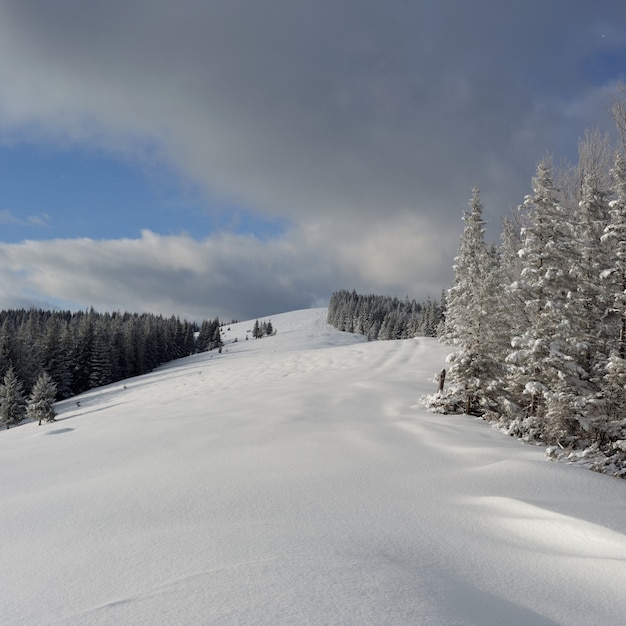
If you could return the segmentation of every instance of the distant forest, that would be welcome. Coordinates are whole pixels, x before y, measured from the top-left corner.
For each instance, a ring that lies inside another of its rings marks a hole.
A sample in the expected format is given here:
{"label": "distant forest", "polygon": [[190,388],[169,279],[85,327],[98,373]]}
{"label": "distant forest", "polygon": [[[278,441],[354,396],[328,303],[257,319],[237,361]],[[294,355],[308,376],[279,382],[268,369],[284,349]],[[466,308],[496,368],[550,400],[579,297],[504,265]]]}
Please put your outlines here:
{"label": "distant forest", "polygon": [[359,295],[355,291],[341,290],[332,294],[329,304],[327,322],[339,330],[361,334],[367,336],[369,340],[386,340],[401,339],[419,336],[437,336],[437,330],[444,318],[445,300],[444,293],[440,302],[428,298],[423,304],[407,298],[403,300],[394,297],[375,295]]}
{"label": "distant forest", "polygon": [[67,398],[93,388],[149,372],[161,364],[197,352],[207,351],[221,346],[219,319],[200,323],[181,321],[175,317],[165,318],[151,314],[115,313],[99,313],[93,310],[72,313],[68,311],[56,312],[33,309],[0,311],[0,382],[12,368],[27,394],[31,391],[40,375],[46,371],[56,386],[57,399]]}

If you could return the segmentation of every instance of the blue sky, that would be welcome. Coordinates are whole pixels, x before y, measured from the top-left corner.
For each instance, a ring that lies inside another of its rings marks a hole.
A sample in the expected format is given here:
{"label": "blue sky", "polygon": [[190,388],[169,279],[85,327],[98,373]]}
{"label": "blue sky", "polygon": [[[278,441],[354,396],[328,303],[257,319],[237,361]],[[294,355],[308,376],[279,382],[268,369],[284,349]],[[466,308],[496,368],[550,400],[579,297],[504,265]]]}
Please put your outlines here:
{"label": "blue sky", "polygon": [[252,233],[261,238],[275,236],[284,229],[283,220],[268,219],[224,198],[212,197],[191,180],[186,180],[158,161],[143,159],[141,163],[78,146],[64,149],[47,143],[0,146],[0,170],[3,174],[0,211],[2,241],[15,244],[24,239],[45,239],[86,237],[95,239],[136,238],[144,228],[164,235],[191,234],[194,238],[201,239],[225,229],[243,233]]}
{"label": "blue sky", "polygon": [[547,154],[575,162],[578,139],[588,127],[616,134],[609,110],[626,73],[626,7],[612,0],[591,3],[551,2],[356,0],[270,1],[114,0],[104,3],[75,0],[4,0],[0,10],[0,307],[31,306],[147,311],[192,318],[215,317],[244,319],[325,303],[332,292],[343,288],[423,299],[448,286],[464,213],[474,185],[480,187],[491,237],[498,237],[501,218],[524,199],[537,163]]}

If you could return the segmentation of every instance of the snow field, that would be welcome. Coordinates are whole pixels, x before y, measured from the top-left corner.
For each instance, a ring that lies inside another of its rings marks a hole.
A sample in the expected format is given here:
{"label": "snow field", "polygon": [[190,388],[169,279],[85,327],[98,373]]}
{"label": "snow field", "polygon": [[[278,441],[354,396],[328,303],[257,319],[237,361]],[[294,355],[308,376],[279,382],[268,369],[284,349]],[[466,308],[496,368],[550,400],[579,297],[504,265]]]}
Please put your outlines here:
{"label": "snow field", "polygon": [[422,408],[419,397],[434,390],[433,375],[440,370],[450,349],[430,339],[367,343],[362,337],[338,332],[326,325],[324,308],[272,316],[277,336],[244,341],[253,321],[230,326],[224,350],[182,359],[145,376],[92,391],[58,405],[59,421],[39,427],[34,422],[0,433],[0,521],[6,537],[2,552],[0,622],[8,624],[360,624],[622,624],[626,606],[623,582],[626,571],[626,482],[545,460],[544,450],[509,438],[473,417],[433,415]]}

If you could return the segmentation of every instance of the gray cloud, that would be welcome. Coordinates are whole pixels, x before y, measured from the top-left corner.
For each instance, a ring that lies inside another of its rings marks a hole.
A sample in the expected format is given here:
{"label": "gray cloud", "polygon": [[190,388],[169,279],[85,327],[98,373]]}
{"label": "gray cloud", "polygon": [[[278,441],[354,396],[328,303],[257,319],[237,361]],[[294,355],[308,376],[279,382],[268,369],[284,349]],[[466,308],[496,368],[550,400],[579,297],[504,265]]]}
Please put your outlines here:
{"label": "gray cloud", "polygon": [[[306,3],[283,0],[196,1],[145,0],[87,3],[77,0],[5,0],[0,7],[0,127],[7,133],[25,133],[87,143],[144,157],[147,146],[187,177],[260,213],[288,218],[294,225],[290,252],[283,242],[245,242],[254,264],[295,266],[302,273],[284,278],[280,307],[342,287],[403,291],[422,296],[446,280],[472,186],[481,187],[488,217],[497,227],[500,215],[523,199],[536,163],[547,151],[570,158],[586,125],[609,126],[610,86],[617,76],[589,73],[590,61],[626,48],[626,37],[613,25],[626,22],[626,7],[606,0],[594,3],[547,2],[504,3],[496,0],[423,2],[356,0],[322,0]],[[223,279],[252,289],[221,292],[233,312],[253,308],[243,300],[265,301],[263,288],[254,289],[245,260],[218,246],[224,262],[212,271],[232,270]],[[172,305],[184,293],[177,293],[199,270],[176,275],[165,265],[160,272],[172,282]],[[160,279],[135,267],[137,283],[130,292]],[[318,232],[319,247],[295,240]]]}
{"label": "gray cloud", "polygon": [[[295,231],[284,237],[263,242],[251,236],[222,234],[199,242],[187,236],[162,236],[145,230],[139,239],[104,240],[80,239],[71,240],[27,241],[20,244],[0,244],[0,281],[5,287],[0,293],[0,308],[9,308],[17,302],[27,302],[29,294],[38,293],[40,300],[62,308],[79,308],[92,305],[101,310],[147,311],[199,320],[212,317],[247,319],[262,315],[326,304],[329,287],[347,285],[362,291],[394,291],[403,296],[424,287],[424,280],[414,270],[416,264],[427,271],[438,267],[441,259],[432,257],[427,243],[431,236],[417,223],[397,225],[389,232],[381,227],[361,240],[356,240],[338,250],[334,241],[325,242],[325,229],[312,228]],[[400,250],[397,256],[387,257],[389,239]],[[429,295],[439,296],[442,284],[429,284]]]}

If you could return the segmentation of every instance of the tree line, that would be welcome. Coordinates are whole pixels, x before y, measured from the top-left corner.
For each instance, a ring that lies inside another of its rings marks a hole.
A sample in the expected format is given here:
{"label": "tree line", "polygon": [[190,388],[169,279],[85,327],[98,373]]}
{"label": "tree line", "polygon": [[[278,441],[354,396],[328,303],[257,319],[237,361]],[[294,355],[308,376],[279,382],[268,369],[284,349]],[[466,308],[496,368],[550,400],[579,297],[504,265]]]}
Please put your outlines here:
{"label": "tree line", "polygon": [[435,336],[445,314],[445,292],[440,302],[428,298],[423,304],[407,298],[402,300],[395,297],[376,295],[358,295],[355,290],[341,290],[332,294],[328,307],[327,322],[339,330],[365,335],[370,340],[382,340],[401,339],[419,336]]}
{"label": "tree line", "polygon": [[[454,265],[455,279],[447,294],[446,318],[440,333],[441,339],[456,346],[450,357],[445,389],[426,399],[431,408],[443,412],[473,414],[492,421],[513,436],[548,445],[551,456],[588,459],[594,469],[626,477],[626,140],[625,132],[618,150],[599,131],[588,131],[579,143],[579,163],[556,169],[549,158],[541,161],[532,180],[532,192],[504,223],[499,246],[485,242],[485,223],[479,190],[474,189],[464,218],[465,226]],[[615,116],[621,131],[626,130],[626,107],[618,103]]]}
{"label": "tree line", "polygon": [[11,371],[22,386],[25,397],[31,393],[41,375],[46,372],[55,388],[55,399],[63,399],[93,388],[149,372],[161,364],[183,356],[212,349],[221,345],[219,320],[198,323],[185,321],[173,316],[168,318],[151,314],[119,313],[98,313],[92,309],[78,312],[41,310],[32,308],[0,311],[0,381]]}

